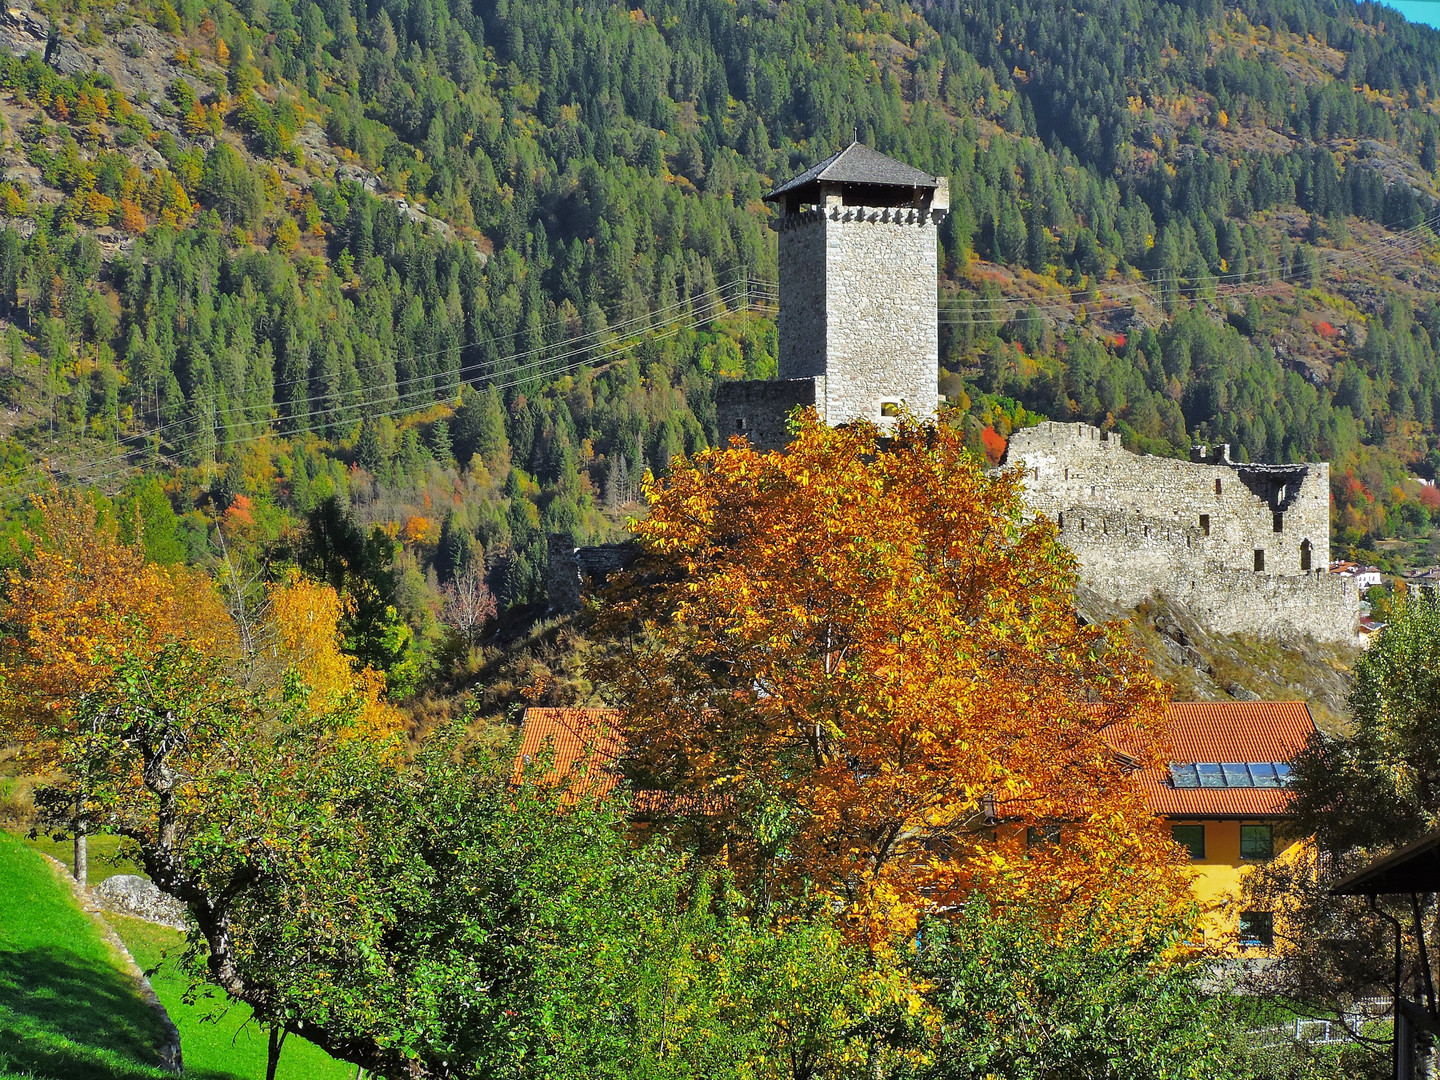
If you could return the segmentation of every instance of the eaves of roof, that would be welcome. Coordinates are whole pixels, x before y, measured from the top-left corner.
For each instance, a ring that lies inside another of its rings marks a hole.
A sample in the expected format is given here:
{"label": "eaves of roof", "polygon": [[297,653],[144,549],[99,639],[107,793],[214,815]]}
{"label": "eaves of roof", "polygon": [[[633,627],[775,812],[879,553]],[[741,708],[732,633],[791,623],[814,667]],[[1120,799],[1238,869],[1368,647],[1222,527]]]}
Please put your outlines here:
{"label": "eaves of roof", "polygon": [[763,198],[767,201],[774,201],[818,182],[867,185],[887,187],[912,187],[933,189],[939,184],[935,177],[857,142],[852,142],[849,146],[825,159],[775,189]]}

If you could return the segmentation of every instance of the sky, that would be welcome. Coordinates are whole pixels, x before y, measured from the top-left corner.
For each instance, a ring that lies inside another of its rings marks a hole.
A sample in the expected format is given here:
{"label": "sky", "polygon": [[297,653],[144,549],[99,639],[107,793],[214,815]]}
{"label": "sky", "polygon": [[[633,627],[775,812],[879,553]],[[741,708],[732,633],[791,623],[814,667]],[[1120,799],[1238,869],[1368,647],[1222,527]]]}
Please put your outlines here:
{"label": "sky", "polygon": [[1440,27],[1440,0],[1386,0],[1386,5],[1399,10],[1409,21],[1423,23],[1436,27]]}

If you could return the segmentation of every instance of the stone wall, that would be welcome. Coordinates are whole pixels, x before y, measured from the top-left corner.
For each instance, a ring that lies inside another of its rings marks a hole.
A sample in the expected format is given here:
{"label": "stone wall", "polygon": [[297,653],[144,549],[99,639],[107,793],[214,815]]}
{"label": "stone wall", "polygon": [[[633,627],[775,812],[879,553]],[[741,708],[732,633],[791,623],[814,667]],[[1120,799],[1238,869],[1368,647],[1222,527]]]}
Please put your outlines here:
{"label": "stone wall", "polygon": [[822,376],[826,379],[818,404],[823,419],[834,425],[862,418],[884,423],[885,405],[904,403],[914,412],[928,415],[938,405],[937,228],[946,211],[905,207],[880,208],[844,205],[833,195],[822,208],[784,215],[778,220],[781,282],[778,370],[782,380]]}
{"label": "stone wall", "polygon": [[589,547],[575,547],[571,538],[552,534],[547,539],[547,565],[546,578],[547,598],[550,614],[564,614],[579,610],[584,592],[602,588],[610,575],[630,568],[639,556],[640,548],[634,540]]}
{"label": "stone wall", "polygon": [[820,212],[781,216],[776,222],[779,230],[778,261],[780,300],[777,320],[779,380],[789,380],[822,377],[826,374],[827,343],[826,296],[826,228]]}
{"label": "stone wall", "polygon": [[1062,540],[1080,559],[1082,582],[1104,600],[1129,608],[1158,592],[1187,605],[1197,618],[1216,631],[1278,635],[1299,632],[1323,641],[1354,641],[1359,595],[1352,582],[1329,575],[1329,497],[1327,464],[1266,466],[1229,462],[1227,451],[1213,457],[1199,447],[1192,463],[1126,452],[1118,438],[1083,424],[1046,423],[1012,434],[1003,464],[1024,469],[1027,505],[1057,521]]}
{"label": "stone wall", "polygon": [[731,436],[740,435],[746,438],[755,449],[762,451],[782,449],[789,443],[787,420],[795,408],[813,406],[823,400],[825,381],[823,377],[773,380],[723,381],[716,386],[716,413],[719,435],[726,443]]}
{"label": "stone wall", "polygon": [[[1118,433],[1103,433],[1087,424],[1045,423],[1013,433],[1007,449],[1006,464],[1023,464],[1028,472],[1027,500],[1034,509],[1053,517],[1064,510],[1086,507],[1118,511],[1200,531],[1205,556],[1229,569],[1255,571],[1257,552],[1263,552],[1263,568],[1266,573],[1295,574],[1329,567],[1329,481],[1327,464],[1251,465],[1208,457],[1197,463],[1133,454],[1123,449]],[[1308,544],[1309,567],[1303,565]]]}

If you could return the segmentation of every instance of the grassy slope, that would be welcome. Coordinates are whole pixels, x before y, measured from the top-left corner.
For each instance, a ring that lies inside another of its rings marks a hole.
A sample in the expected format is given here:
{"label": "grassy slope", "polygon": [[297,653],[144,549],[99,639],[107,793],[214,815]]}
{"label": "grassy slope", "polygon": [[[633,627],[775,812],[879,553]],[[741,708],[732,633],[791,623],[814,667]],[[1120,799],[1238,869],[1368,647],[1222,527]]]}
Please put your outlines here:
{"label": "grassy slope", "polygon": [[[135,994],[133,984],[87,914],[77,908],[69,891],[50,866],[26,847],[37,846],[69,862],[68,844],[27,842],[0,830],[0,1080],[156,1080],[167,1075],[148,1066],[157,1058],[160,1032],[154,1013]],[[159,968],[151,982],[180,1031],[187,1076],[210,1080],[257,1080],[265,1074],[266,1032],[248,1023],[250,1010],[205,998],[190,1006],[183,1001],[190,984],[173,959],[183,947],[183,934],[134,919],[111,915],[112,924],[142,968]],[[285,1080],[349,1080],[355,1069],[335,1061],[309,1043],[292,1035],[285,1044],[278,1075]],[[111,837],[91,839],[92,882],[135,869],[125,862],[97,861],[97,855],[114,856],[119,844]]]}
{"label": "grassy slope", "polygon": [[137,995],[133,984],[91,920],[74,905],[72,896],[47,863],[9,834],[0,833],[0,1077],[24,1076],[60,1080],[147,1080],[165,1075],[147,1066],[156,1060],[160,1038],[158,1019]]}
{"label": "grassy slope", "polygon": [[[139,874],[144,873],[133,861],[120,855],[122,842],[119,837],[104,835],[90,837],[88,841],[88,883],[92,889],[110,877],[121,874]],[[60,862],[73,873],[73,840],[57,841],[46,835],[40,835],[33,839],[25,838],[24,843],[29,847],[48,855]]]}
{"label": "grassy slope", "polygon": [[[185,942],[181,933],[133,918],[113,915],[107,917],[141,967],[150,973],[152,985],[181,1033],[186,1073],[211,1078],[261,1078],[265,1074],[267,1029],[249,1024],[250,1010],[242,1005],[226,1005],[223,996],[201,998],[192,1005],[183,1001],[190,984],[176,962]],[[348,1080],[355,1075],[354,1067],[333,1060],[311,1043],[291,1034],[284,1045],[278,1071],[280,1080]]]}

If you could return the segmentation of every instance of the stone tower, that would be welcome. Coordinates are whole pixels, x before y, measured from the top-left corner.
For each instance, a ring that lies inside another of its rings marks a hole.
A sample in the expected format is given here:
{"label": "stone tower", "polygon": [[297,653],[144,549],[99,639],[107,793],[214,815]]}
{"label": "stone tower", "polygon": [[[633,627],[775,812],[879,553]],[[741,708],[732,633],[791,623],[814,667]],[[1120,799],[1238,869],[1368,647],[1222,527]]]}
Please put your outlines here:
{"label": "stone tower", "polygon": [[812,405],[830,425],[866,418],[884,427],[904,406],[920,416],[933,412],[938,403],[937,228],[948,210],[948,180],[929,175],[855,142],[765,196],[781,209],[773,223],[779,234],[779,379],[771,381],[722,382],[717,390],[717,418],[722,438],[742,434],[761,450],[785,445],[785,420],[795,407]]}

